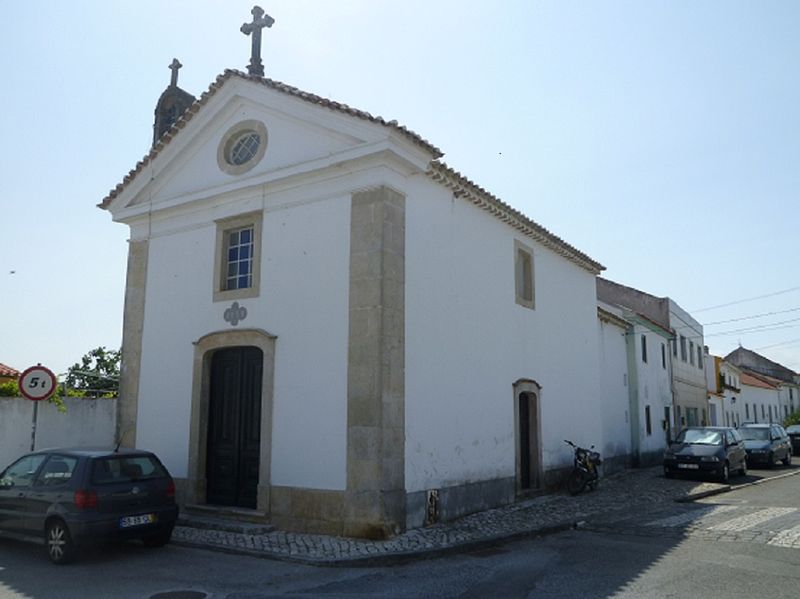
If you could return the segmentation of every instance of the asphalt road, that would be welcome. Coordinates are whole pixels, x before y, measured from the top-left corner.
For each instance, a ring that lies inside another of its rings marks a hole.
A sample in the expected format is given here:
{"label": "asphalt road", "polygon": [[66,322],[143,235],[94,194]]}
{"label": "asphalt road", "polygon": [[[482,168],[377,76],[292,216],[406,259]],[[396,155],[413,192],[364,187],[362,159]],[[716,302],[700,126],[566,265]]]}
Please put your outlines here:
{"label": "asphalt road", "polygon": [[[178,591],[196,591],[196,598],[257,599],[289,595],[332,598],[341,597],[704,597],[795,597],[800,586],[800,476],[793,476],[687,504],[660,504],[639,513],[593,518],[583,528],[556,535],[498,546],[460,555],[382,568],[320,568],[173,546],[152,551],[134,543],[99,551],[68,567],[50,566],[40,547],[0,540],[0,598],[147,598]],[[190,599],[190,595],[175,595],[173,599]]]}

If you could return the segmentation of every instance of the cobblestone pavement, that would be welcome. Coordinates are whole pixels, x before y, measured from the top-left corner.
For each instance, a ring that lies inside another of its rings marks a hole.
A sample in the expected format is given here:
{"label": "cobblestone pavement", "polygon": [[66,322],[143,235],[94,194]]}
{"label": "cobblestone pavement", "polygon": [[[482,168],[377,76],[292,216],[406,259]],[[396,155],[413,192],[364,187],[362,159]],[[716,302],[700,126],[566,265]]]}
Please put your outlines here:
{"label": "cobblestone pavement", "polygon": [[180,544],[320,565],[376,565],[473,548],[502,540],[544,534],[581,525],[587,518],[626,510],[630,513],[651,509],[655,503],[687,500],[729,490],[728,485],[687,480],[665,479],[658,467],[627,471],[602,479],[597,490],[574,497],[564,494],[549,495],[521,501],[510,505],[473,514],[454,521],[408,531],[389,540],[375,541],[329,536],[275,531],[262,534],[247,534],[177,526],[173,535],[173,541]]}
{"label": "cobblestone pavement", "polygon": [[[709,541],[746,542],[781,547],[800,548],[800,507],[741,503],[734,499],[729,501],[714,498],[697,503],[687,503],[659,506],[644,514],[618,514],[602,515],[592,520],[584,529],[592,531],[608,533],[675,538],[692,538]],[[760,481],[783,478],[800,473],[796,470],[774,474]]]}

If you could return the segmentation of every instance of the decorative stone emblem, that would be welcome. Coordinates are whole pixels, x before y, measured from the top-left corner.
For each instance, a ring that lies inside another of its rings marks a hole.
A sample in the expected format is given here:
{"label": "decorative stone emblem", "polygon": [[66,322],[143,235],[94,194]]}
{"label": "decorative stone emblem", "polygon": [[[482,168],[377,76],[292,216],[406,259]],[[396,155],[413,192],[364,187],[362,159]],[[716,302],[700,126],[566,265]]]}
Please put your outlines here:
{"label": "decorative stone emblem", "polygon": [[225,310],[223,318],[227,322],[233,326],[237,326],[239,322],[244,320],[247,316],[247,310],[244,306],[240,306],[238,302],[234,301],[231,306]]}

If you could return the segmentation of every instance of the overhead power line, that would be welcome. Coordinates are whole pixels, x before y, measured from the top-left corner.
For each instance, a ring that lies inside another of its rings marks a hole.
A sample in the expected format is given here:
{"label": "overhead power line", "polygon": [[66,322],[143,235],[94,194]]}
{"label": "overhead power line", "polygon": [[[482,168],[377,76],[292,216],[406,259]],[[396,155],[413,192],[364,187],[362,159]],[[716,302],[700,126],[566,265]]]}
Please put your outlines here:
{"label": "overhead power line", "polygon": [[744,299],[734,301],[723,304],[708,307],[700,309],[696,309],[689,312],[693,314],[700,312],[707,311],[730,306],[766,298],[784,294],[800,290],[800,286],[771,293]]}
{"label": "overhead power line", "polygon": [[800,307],[786,310],[768,312],[754,315],[707,323],[703,323],[702,326],[711,326],[728,323],[754,319],[769,316],[790,313],[800,311]]}

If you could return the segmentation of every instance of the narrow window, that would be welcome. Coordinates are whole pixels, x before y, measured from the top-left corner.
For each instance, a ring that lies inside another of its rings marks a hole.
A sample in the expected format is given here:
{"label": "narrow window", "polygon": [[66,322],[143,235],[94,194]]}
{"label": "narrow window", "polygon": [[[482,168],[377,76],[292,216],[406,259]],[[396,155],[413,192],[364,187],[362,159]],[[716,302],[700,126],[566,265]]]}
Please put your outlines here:
{"label": "narrow window", "polygon": [[681,335],[680,339],[681,360],[686,363],[687,357],[687,353],[686,340],[685,336]]}
{"label": "narrow window", "polygon": [[651,418],[650,407],[648,404],[646,407],[645,405],[646,433],[649,437],[652,433]]}
{"label": "narrow window", "polygon": [[666,370],[666,348],[664,343],[661,343],[661,354],[662,368]]}
{"label": "narrow window", "polygon": [[764,404],[762,404],[761,407],[761,411],[762,419],[765,419],[766,417],[766,413]]}
{"label": "narrow window", "polygon": [[217,233],[214,286],[214,301],[221,301],[259,296],[259,265],[261,222],[261,213],[252,213],[236,217],[217,221]]}
{"label": "narrow window", "polygon": [[689,356],[690,364],[694,366],[694,343],[690,341],[689,344]]}
{"label": "narrow window", "polygon": [[702,347],[698,345],[697,349],[698,363],[698,368],[702,370],[703,368],[703,352]]}
{"label": "narrow window", "polygon": [[645,335],[641,335],[641,343],[642,361],[647,364],[647,352],[646,337]]}
{"label": "narrow window", "polygon": [[515,271],[516,303],[525,307],[534,309],[534,281],[533,258],[532,250],[515,241],[516,254],[515,257]]}
{"label": "narrow window", "polygon": [[751,419],[750,418],[749,404],[745,403],[746,419],[747,420]]}
{"label": "narrow window", "polygon": [[678,353],[678,338],[676,337],[672,339],[671,340],[673,357],[677,357]]}
{"label": "narrow window", "polygon": [[252,287],[253,262],[254,230],[253,226],[226,231],[226,274],[224,290],[246,289]]}

